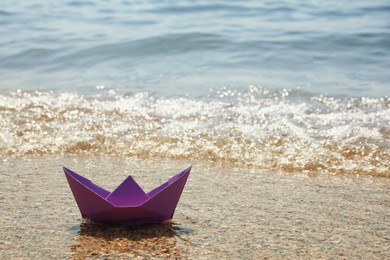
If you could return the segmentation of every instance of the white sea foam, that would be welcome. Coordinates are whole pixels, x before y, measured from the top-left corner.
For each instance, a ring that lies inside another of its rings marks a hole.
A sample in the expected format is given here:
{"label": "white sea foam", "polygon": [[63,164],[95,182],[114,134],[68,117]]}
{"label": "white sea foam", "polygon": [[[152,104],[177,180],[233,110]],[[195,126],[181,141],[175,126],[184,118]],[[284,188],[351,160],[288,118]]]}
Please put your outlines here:
{"label": "white sea foam", "polygon": [[0,96],[0,148],[2,156],[25,156],[71,154],[101,154],[129,156],[185,158],[227,162],[239,165],[287,171],[316,171],[332,173],[345,173],[368,174],[389,176],[390,148],[389,139],[390,111],[388,98],[350,98],[344,99],[333,97],[300,95],[297,91],[283,91],[276,94],[266,90],[252,88],[243,92],[231,91],[201,99],[193,99],[182,97],[163,98],[144,93],[125,96],[111,93],[88,98],[72,93],[34,92],[16,92]]}

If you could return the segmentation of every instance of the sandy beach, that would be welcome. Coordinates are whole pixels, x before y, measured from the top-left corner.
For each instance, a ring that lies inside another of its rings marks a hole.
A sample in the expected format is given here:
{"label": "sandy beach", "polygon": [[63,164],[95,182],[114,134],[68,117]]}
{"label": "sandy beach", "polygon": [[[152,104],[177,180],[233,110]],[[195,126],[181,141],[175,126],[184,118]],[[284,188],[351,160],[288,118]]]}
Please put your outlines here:
{"label": "sandy beach", "polygon": [[[0,194],[2,211],[0,237],[0,258],[13,259],[69,258],[74,259],[97,258],[119,259],[134,258],[201,258],[205,259],[218,258],[257,258],[270,259],[293,258],[340,258],[385,259],[390,256],[390,180],[386,178],[366,176],[358,176],[286,174],[260,170],[237,168],[230,165],[207,164],[203,162],[153,159],[98,157],[57,158],[3,159],[0,171],[1,190]],[[193,168],[172,221],[163,224],[131,227],[93,223],[82,219],[61,168],[67,166],[108,189],[113,189],[128,175],[132,175],[145,190],[149,190],[191,164]]]}

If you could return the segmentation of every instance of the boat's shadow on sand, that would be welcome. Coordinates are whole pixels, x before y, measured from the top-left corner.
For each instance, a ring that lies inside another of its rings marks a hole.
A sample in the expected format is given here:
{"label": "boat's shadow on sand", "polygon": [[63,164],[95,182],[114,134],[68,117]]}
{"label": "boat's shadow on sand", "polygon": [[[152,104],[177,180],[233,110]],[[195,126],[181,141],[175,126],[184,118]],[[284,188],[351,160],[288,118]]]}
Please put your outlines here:
{"label": "boat's shadow on sand", "polygon": [[[161,224],[137,225],[130,226],[95,222],[83,220],[81,224],[70,229],[70,231],[78,234],[76,239],[77,241],[71,248],[75,258],[102,257],[106,256],[115,257],[126,257],[149,256],[153,255],[171,257],[180,257],[185,255],[191,243],[180,236],[182,234],[187,234],[193,231],[172,222],[165,222]],[[180,245],[176,242],[180,241]]]}

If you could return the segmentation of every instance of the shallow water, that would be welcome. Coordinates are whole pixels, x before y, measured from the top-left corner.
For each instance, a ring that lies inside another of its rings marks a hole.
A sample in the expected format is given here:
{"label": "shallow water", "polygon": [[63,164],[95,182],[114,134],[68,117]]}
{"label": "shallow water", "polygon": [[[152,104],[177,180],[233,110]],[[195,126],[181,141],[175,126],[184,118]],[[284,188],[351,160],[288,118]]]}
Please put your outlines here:
{"label": "shallow water", "polygon": [[[339,257],[343,258],[386,259],[390,254],[389,239],[389,179],[369,176],[345,176],[282,174],[267,171],[249,170],[203,163],[199,161],[105,157],[66,158],[62,157],[55,159],[11,159],[2,163],[0,173],[2,212],[0,234],[0,257],[5,258],[39,259],[44,258],[127,258],[131,257],[154,258],[247,258],[284,258],[288,257],[319,258]],[[130,227],[99,224],[81,220],[78,209],[61,168],[65,165],[111,191],[128,176],[132,175],[145,190],[150,190],[190,164],[194,165],[172,221],[161,225]]]}

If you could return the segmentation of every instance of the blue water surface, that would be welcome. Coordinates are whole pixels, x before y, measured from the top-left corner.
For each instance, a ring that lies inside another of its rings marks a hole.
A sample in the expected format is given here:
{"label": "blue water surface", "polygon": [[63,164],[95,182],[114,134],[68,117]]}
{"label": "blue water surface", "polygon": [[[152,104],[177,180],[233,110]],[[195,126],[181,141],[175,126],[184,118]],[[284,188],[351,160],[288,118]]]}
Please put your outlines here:
{"label": "blue water surface", "polygon": [[348,96],[367,96],[380,97],[390,94],[390,2],[385,0],[327,1],[282,0],[274,1],[97,1],[44,0],[18,1],[2,0],[0,4],[0,92],[6,92],[17,89],[33,90],[75,91],[92,95],[101,88],[112,89],[120,93],[148,92],[156,95],[169,96],[188,95],[203,98],[212,88],[226,87],[237,90],[245,89],[250,85],[262,86],[270,90],[299,89],[303,92]]}

